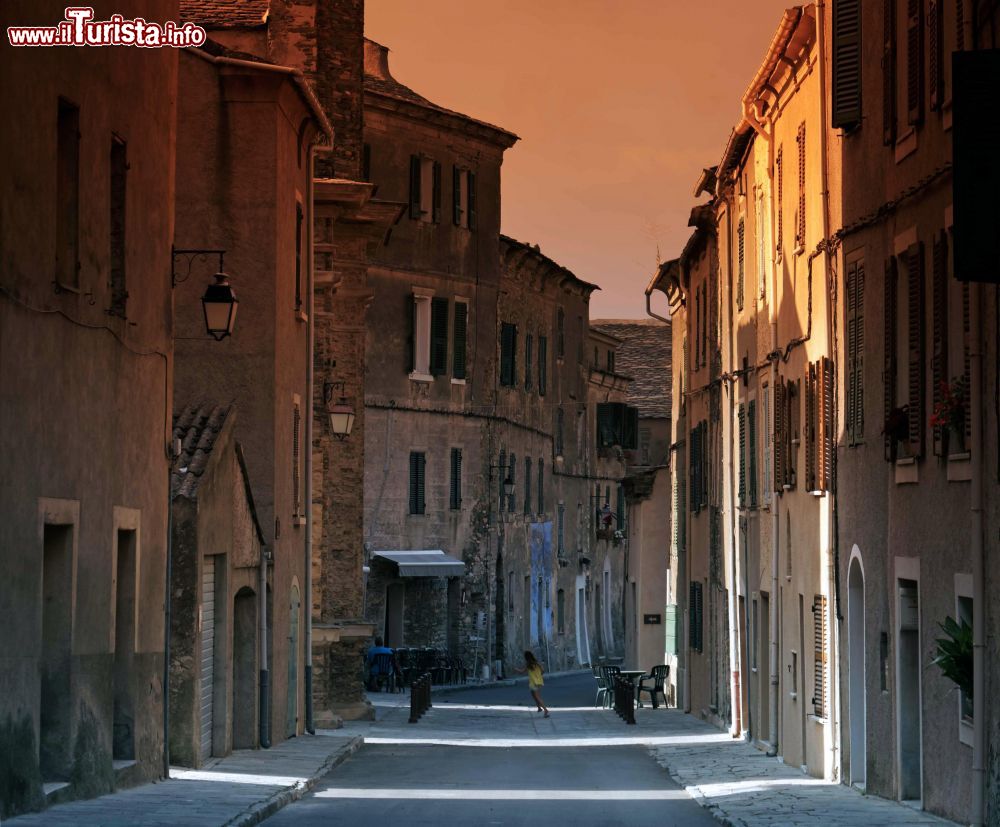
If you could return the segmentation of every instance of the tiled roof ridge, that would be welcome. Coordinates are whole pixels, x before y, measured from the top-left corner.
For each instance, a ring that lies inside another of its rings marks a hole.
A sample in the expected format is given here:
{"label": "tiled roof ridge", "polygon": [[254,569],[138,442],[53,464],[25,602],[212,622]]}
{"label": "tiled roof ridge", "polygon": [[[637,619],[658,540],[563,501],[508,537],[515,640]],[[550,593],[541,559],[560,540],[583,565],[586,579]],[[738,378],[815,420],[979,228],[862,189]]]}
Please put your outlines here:
{"label": "tiled roof ridge", "polygon": [[209,402],[187,404],[174,417],[173,438],[181,443],[180,452],[172,464],[171,479],[172,497],[194,498],[201,479],[215,446],[216,440],[223,428],[232,406]]}

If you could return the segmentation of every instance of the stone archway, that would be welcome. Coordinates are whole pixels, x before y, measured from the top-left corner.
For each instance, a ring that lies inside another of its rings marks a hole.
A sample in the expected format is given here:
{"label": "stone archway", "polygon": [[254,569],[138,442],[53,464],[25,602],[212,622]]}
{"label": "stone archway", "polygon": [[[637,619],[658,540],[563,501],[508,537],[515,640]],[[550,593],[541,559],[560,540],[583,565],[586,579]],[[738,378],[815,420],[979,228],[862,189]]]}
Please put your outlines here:
{"label": "stone archway", "polygon": [[850,561],[848,579],[848,645],[850,736],[850,783],[864,787],[866,780],[867,750],[866,735],[866,651],[865,582],[860,552],[855,545]]}

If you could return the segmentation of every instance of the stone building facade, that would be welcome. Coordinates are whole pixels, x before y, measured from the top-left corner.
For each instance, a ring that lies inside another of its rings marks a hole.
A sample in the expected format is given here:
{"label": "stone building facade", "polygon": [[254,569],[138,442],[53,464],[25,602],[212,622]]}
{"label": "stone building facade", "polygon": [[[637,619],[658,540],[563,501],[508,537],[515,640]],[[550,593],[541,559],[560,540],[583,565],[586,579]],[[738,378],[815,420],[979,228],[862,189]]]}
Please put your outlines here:
{"label": "stone building facade", "polygon": [[[178,55],[174,49],[4,49],[0,58],[0,100],[9,120],[0,137],[0,246],[4,251],[0,268],[0,444],[12,472],[0,481],[0,564],[5,572],[0,594],[0,737],[0,818],[68,797],[87,797],[162,776],[164,769],[163,729],[164,615],[172,384],[170,248],[173,237],[175,115]],[[4,2],[0,16],[3,25],[52,25],[63,18],[64,3]],[[177,20],[177,2],[153,0],[140,11],[150,19]],[[121,13],[139,13],[134,4],[123,3]]]}

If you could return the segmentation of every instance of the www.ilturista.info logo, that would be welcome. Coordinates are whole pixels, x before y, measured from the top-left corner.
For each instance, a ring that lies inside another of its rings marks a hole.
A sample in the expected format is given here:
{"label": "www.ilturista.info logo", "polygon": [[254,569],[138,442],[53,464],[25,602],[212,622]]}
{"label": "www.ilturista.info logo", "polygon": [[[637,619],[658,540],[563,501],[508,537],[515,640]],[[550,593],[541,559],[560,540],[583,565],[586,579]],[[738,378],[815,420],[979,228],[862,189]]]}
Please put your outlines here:
{"label": "www.ilturista.info logo", "polygon": [[147,48],[172,47],[176,48],[197,47],[205,43],[207,36],[204,28],[190,22],[182,23],[167,21],[162,23],[147,21],[142,18],[126,19],[121,14],[113,14],[108,21],[95,21],[93,7],[65,7],[65,18],[54,26],[13,26],[6,29],[11,46],[29,47],[78,46],[135,46]]}

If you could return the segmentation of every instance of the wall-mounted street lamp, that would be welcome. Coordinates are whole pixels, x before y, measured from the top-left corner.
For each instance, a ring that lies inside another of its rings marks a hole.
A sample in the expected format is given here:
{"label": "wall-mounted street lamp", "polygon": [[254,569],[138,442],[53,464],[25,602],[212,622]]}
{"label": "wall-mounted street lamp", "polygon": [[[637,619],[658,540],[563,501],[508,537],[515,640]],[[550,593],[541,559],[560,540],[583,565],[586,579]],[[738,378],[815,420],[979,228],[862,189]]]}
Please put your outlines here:
{"label": "wall-mounted street lamp", "polygon": [[[224,270],[224,258],[225,250],[201,249],[180,249],[172,248],[172,287],[184,282],[190,277],[192,266],[195,259],[206,261],[209,255],[218,255],[218,272],[214,275],[215,282],[208,286],[202,298],[203,309],[207,333],[218,342],[232,334],[239,302]],[[187,270],[180,276],[177,267],[178,260],[186,258]]]}
{"label": "wall-mounted street lamp", "polygon": [[[355,418],[355,412],[344,395],[345,391],[345,382],[325,382],[324,387],[324,399],[327,409],[330,425],[331,433],[341,441],[351,434]],[[334,388],[339,387],[341,394],[336,404],[332,404]]]}

